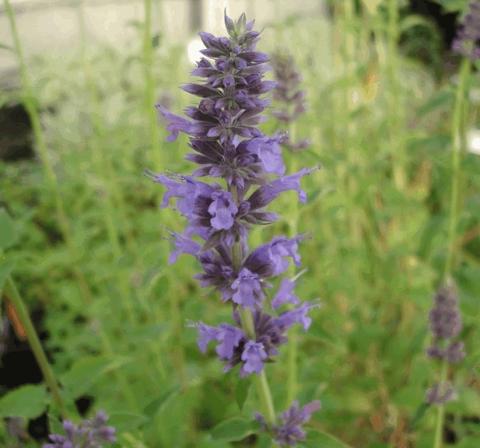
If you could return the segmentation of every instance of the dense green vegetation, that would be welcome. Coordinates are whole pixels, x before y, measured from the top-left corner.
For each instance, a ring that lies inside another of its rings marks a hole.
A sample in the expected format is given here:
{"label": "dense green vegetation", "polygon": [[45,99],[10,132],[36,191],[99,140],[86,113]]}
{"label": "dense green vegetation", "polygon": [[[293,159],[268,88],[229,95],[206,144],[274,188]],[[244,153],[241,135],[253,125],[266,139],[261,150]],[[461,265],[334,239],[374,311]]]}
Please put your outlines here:
{"label": "dense green vegetation", "polygon": [[[462,336],[468,357],[449,373],[459,397],[445,406],[444,442],[462,448],[480,447],[480,288],[480,157],[466,151],[465,131],[479,125],[479,61],[464,78],[458,76],[462,61],[444,48],[439,30],[430,20],[410,14],[395,1],[363,2],[332,2],[333,19],[300,16],[266,24],[261,50],[290,49],[301,72],[309,108],[295,125],[295,135],[309,138],[313,144],[303,152],[285,154],[289,168],[320,165],[321,169],[303,181],[310,200],[304,207],[292,208],[293,193],[286,194],[276,206],[283,219],[253,235],[258,242],[286,230],[293,219],[309,237],[300,246],[306,272],[299,281],[298,294],[303,300],[321,298],[322,308],[314,312],[311,330],[298,338],[299,401],[319,398],[323,405],[310,424],[309,447],[344,446],[327,434],[357,448],[432,447],[437,413],[425,404],[425,393],[439,374],[439,366],[424,355],[430,341],[428,314],[436,288],[442,283],[448,255],[453,254],[451,274],[457,284],[464,325]],[[158,210],[162,189],[143,175],[144,170],[188,172],[186,138],[170,144],[152,106],[158,101],[169,102],[171,109],[179,113],[190,99],[177,86],[189,80],[190,66],[184,46],[172,47],[165,36],[153,39],[148,27],[138,26],[138,40],[121,49],[93,46],[86,38],[62,60],[43,55],[25,62],[21,90],[1,93],[0,104],[23,102],[33,118],[35,159],[0,164],[0,281],[4,285],[4,311],[13,307],[15,286],[35,320],[58,383],[64,409],[42,383],[1,391],[0,416],[38,417],[47,409],[52,429],[57,427],[60,412],[78,421],[74,400],[89,396],[93,410],[105,409],[118,431],[118,447],[187,447],[270,446],[253,435],[249,423],[257,407],[255,395],[234,371],[225,375],[215,356],[198,353],[195,332],[187,323],[207,318],[218,322],[229,313],[192,278],[197,269],[187,257],[170,266],[168,231],[184,225],[172,210]],[[287,350],[268,369],[275,402],[284,409]],[[449,238],[451,179],[459,181],[458,227]],[[18,446],[4,424],[0,429],[0,447],[41,446],[35,439]],[[453,136],[460,135],[460,170],[452,164]],[[272,117],[263,126],[266,133],[282,128]],[[451,2],[461,11],[466,2]]]}

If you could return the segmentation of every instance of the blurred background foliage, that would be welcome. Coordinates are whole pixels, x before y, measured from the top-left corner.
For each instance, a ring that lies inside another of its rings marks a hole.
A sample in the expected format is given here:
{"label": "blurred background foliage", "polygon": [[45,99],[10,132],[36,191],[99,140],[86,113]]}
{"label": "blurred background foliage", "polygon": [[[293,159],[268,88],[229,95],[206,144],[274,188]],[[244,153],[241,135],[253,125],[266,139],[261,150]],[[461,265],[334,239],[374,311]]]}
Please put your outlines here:
{"label": "blurred background foliage", "polygon": [[[186,258],[168,266],[168,230],[184,225],[171,210],[158,211],[162,190],[143,175],[143,170],[188,172],[186,138],[166,145],[165,132],[154,114],[153,104],[160,101],[179,113],[189,102],[177,86],[189,80],[190,65],[185,43],[175,45],[140,22],[132,24],[139,38],[122,47],[92,44],[84,33],[76,46],[59,58],[46,52],[26,60],[32,89],[3,90],[0,103],[4,111],[29,102],[39,111],[46,152],[37,156],[27,150],[23,157],[5,156],[0,162],[0,204],[13,220],[15,237],[7,238],[8,259],[16,261],[12,276],[27,303],[72,413],[91,413],[93,409],[106,409],[119,431],[119,447],[188,447],[269,446],[246,431],[235,443],[216,426],[229,417],[252,417],[257,403],[232,372],[226,375],[214,357],[200,355],[189,321],[204,319],[219,323],[227,312],[214,295],[205,293],[192,278],[198,268]],[[309,110],[296,123],[296,133],[313,141],[308,151],[286,155],[289,165],[323,167],[304,182],[310,201],[299,209],[299,230],[310,236],[300,248],[307,271],[299,283],[299,296],[306,300],[320,297],[323,305],[315,314],[311,332],[300,336],[300,402],[319,397],[324,405],[311,424],[314,429],[329,432],[355,448],[430,447],[435,412],[423,406],[425,391],[435,378],[436,366],[424,356],[429,340],[428,311],[445,264],[450,183],[451,117],[459,60],[448,50],[456,21],[465,9],[466,1],[430,1],[427,15],[418,2],[369,0],[331,1],[316,15],[293,14],[280,21],[273,17],[264,24],[261,49],[268,52],[280,49],[292,52],[303,78]],[[448,406],[444,437],[447,444],[463,448],[480,447],[479,319],[480,315],[480,156],[474,152],[464,152],[461,167],[461,211],[454,276],[458,284],[468,356],[454,374],[459,399]],[[0,427],[0,446],[38,446],[47,429],[45,411],[52,408],[6,295],[3,299],[0,417],[11,416],[6,400],[17,403],[17,415],[30,423],[22,437],[11,435],[19,420],[5,419]],[[276,404],[284,408],[285,353],[269,369]],[[480,128],[478,63],[470,87],[468,129]],[[254,235],[257,242],[285,229],[293,196],[286,195],[277,207],[284,219]],[[27,115],[24,134],[10,133],[8,145],[17,138],[38,153],[38,140],[28,133],[30,122]],[[282,128],[272,117],[262,128],[267,134]],[[12,225],[4,213],[0,222],[5,236]],[[59,424],[50,417],[50,430]],[[308,446],[324,446],[312,439]]]}

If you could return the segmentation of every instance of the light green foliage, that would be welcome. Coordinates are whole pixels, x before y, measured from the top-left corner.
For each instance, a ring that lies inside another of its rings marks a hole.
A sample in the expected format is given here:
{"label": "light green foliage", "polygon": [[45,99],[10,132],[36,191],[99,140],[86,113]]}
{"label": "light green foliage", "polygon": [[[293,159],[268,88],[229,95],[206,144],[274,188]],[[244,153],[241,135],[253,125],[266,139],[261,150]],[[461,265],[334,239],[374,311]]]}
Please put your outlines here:
{"label": "light green foliage", "polygon": [[34,418],[39,416],[45,410],[47,403],[47,393],[45,387],[37,385],[26,385],[20,387],[5,395],[0,400],[0,417],[13,417]]}
{"label": "light green foliage", "polygon": [[[8,212],[0,208],[0,248],[17,260],[13,277],[32,312],[43,311],[43,322],[35,322],[49,333],[44,341],[67,402],[89,395],[95,409],[105,409],[119,430],[119,446],[135,448],[188,447],[213,448],[271,446],[267,437],[256,437],[253,416],[258,409],[245,381],[239,383],[236,370],[225,375],[215,356],[198,353],[195,330],[186,323],[201,320],[218,323],[230,318],[228,308],[218,305],[218,296],[200,288],[193,277],[198,268],[192,260],[182,256],[174,266],[168,264],[168,229],[180,230],[184,223],[170,210],[158,210],[162,189],[142,174],[159,162],[161,170],[188,173],[193,167],[183,159],[188,150],[185,137],[167,145],[163,128],[159,125],[159,157],[152,153],[152,117],[146,109],[146,81],[153,77],[156,98],[170,94],[173,110],[180,113],[189,99],[177,87],[190,79],[185,47],[170,47],[162,37],[150,50],[140,25],[138,39],[120,50],[87,41],[60,59],[44,55],[28,61],[45,136],[74,241],[76,260],[66,245],[56,217],[56,203],[37,160],[0,163],[0,200]],[[296,124],[296,134],[313,141],[307,152],[286,155],[288,165],[294,156],[296,167],[321,165],[321,169],[304,180],[310,201],[299,209],[298,230],[308,235],[301,248],[305,272],[298,281],[298,295],[305,300],[320,298],[323,307],[312,313],[314,321],[308,333],[299,332],[299,403],[320,399],[323,407],[312,419],[304,447],[339,448],[431,447],[435,411],[422,405],[426,389],[435,379],[435,367],[424,355],[429,342],[428,311],[445,262],[450,182],[450,127],[455,85],[446,69],[439,29],[432,23],[401,10],[397,22],[387,27],[387,2],[365,1],[368,10],[345,10],[343,2],[330,2],[335,14],[333,24],[322,17],[296,17],[266,24],[260,48],[267,51],[280,47],[291,50],[302,74],[309,110]],[[461,211],[458,232],[459,256],[454,270],[462,306],[467,359],[454,370],[459,399],[447,407],[448,427],[459,436],[458,448],[479,447],[480,426],[467,419],[480,416],[480,356],[478,351],[480,312],[480,156],[464,153],[461,168]],[[38,416],[47,406],[45,387],[29,385],[5,394],[0,400],[0,415]],[[267,367],[276,406],[282,412],[286,379],[286,353],[283,349],[277,362]],[[287,215],[273,226],[254,231],[253,241],[259,242],[286,231]],[[87,301],[72,268],[81,270],[92,299]],[[479,126],[479,106],[472,103],[468,126]],[[274,206],[281,215],[293,199],[289,192]],[[13,267],[0,257],[0,286]],[[263,125],[267,134],[280,128],[272,118]],[[154,60],[150,71],[144,69],[145,51]],[[450,11],[465,2],[442,2]],[[18,101],[21,92],[11,92],[8,102]],[[478,75],[473,77],[471,89],[480,87]],[[425,60],[417,59],[419,49],[429,54]],[[0,431],[0,445],[7,433]]]}

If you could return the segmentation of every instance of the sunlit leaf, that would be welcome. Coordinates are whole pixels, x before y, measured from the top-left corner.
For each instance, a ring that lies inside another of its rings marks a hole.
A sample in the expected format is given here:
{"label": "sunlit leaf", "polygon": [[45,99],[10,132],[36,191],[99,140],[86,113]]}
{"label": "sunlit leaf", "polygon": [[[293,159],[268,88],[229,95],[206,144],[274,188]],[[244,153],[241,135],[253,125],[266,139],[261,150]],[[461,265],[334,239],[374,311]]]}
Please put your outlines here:
{"label": "sunlit leaf", "polygon": [[25,385],[13,390],[5,395],[0,400],[0,417],[22,417],[28,419],[37,417],[45,411],[47,403],[47,391],[43,385]]}

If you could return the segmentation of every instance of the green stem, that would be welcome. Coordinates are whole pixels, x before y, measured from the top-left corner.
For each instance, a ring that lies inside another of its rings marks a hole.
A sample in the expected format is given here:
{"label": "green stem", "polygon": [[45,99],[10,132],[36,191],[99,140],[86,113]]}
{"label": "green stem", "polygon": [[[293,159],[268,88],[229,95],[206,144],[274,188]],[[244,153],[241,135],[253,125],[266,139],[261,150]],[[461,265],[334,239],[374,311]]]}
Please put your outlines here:
{"label": "green stem", "polygon": [[464,108],[467,82],[470,72],[470,60],[464,59],[461,66],[452,120],[452,152],[451,156],[452,172],[451,185],[450,208],[448,231],[448,240],[447,256],[444,275],[446,281],[451,275],[454,265],[457,248],[456,241],[457,228],[459,219],[459,208],[460,170],[463,141],[464,125]]}
{"label": "green stem", "polygon": [[14,13],[9,0],[4,0],[4,5],[8,21],[10,26],[15,52],[18,60],[22,87],[22,101],[29,116],[31,123],[37,151],[42,164],[46,180],[49,188],[53,193],[55,204],[57,219],[62,235],[71,256],[73,262],[73,266],[72,270],[86,304],[91,303],[92,298],[89,286],[83,273],[76,265],[79,259],[76,247],[74,243],[70,226],[65,210],[59,187],[57,178],[48,155],[48,150],[44,134],[41,125],[40,116],[37,107],[30,78],[25,61],[24,55],[17,28]]}
{"label": "green stem", "polygon": [[392,112],[389,116],[388,120],[393,166],[392,168],[395,185],[399,190],[403,190],[406,184],[405,165],[405,157],[402,139],[400,131],[402,120],[401,114],[403,113],[401,109],[398,78],[398,57],[397,46],[399,30],[398,29],[398,4],[397,0],[388,0],[388,38],[387,65],[387,73],[389,89],[389,107]]}
{"label": "green stem", "polygon": [[61,395],[59,386],[52,369],[49,363],[38,336],[30,317],[27,308],[18,291],[11,277],[8,277],[6,284],[6,293],[10,301],[18,314],[19,319],[26,332],[27,338],[30,346],[54,401],[56,404],[63,418],[66,418],[67,414],[65,406]]}
{"label": "green stem", "polygon": [[143,50],[143,54],[145,86],[145,111],[149,121],[151,144],[151,157],[154,165],[153,169],[159,169],[161,166],[161,157],[160,138],[156,112],[154,106],[156,102],[155,91],[155,86],[153,72],[153,53],[152,30],[152,0],[144,0],[144,23]]}
{"label": "green stem", "polygon": [[[297,363],[298,355],[298,330],[295,325],[290,331],[289,335],[289,339],[287,347],[287,383],[286,406],[287,407],[296,399],[298,386],[298,367]],[[290,218],[288,221],[288,233],[289,237],[295,237],[298,232],[298,204],[296,200],[291,201],[291,209],[289,214]],[[295,173],[297,170],[297,166],[298,154],[290,153],[290,172]],[[293,143],[296,137],[296,128],[294,123],[289,123],[289,135]],[[290,268],[289,272],[293,277],[295,274],[295,265],[292,264]]]}
{"label": "green stem", "polygon": [[[452,168],[451,189],[449,219],[448,232],[448,240],[447,255],[444,272],[444,281],[449,282],[454,265],[457,248],[456,240],[460,209],[459,211],[460,169],[464,138],[465,108],[465,101],[466,91],[470,69],[470,60],[464,59],[461,65],[452,119],[452,149],[451,160]],[[437,411],[435,432],[433,448],[442,448],[443,444],[443,431],[445,412],[445,405],[442,403],[438,405]],[[448,367],[446,361],[442,360],[440,371],[440,378],[439,387],[444,387],[447,377],[447,371]]]}
{"label": "green stem", "polygon": [[[276,418],[273,401],[264,368],[259,375],[255,375],[255,382],[258,396],[262,404],[262,407],[265,413],[265,419],[269,425],[275,425]],[[256,338],[253,316],[251,310],[240,307],[240,312],[242,327],[248,337],[255,341]]]}
{"label": "green stem", "polygon": [[[445,407],[444,403],[440,403],[437,407],[437,413],[435,431],[434,443],[433,448],[442,448],[443,442],[443,427],[445,411]],[[443,359],[441,366],[439,387],[441,388],[445,385],[447,377],[447,363]]]}
{"label": "green stem", "polygon": [[[255,383],[258,397],[261,401],[266,420],[269,425],[274,425],[276,421],[276,416],[272,397],[267,377],[266,376],[265,369],[263,369],[260,374],[255,375]],[[253,314],[251,310],[239,306],[242,327],[246,335],[253,340],[256,340],[256,335]],[[232,260],[234,268],[238,270],[241,265],[243,258],[243,251],[240,242],[237,241],[232,248]],[[232,187],[231,191],[234,198],[235,202],[239,201],[237,189]]]}

